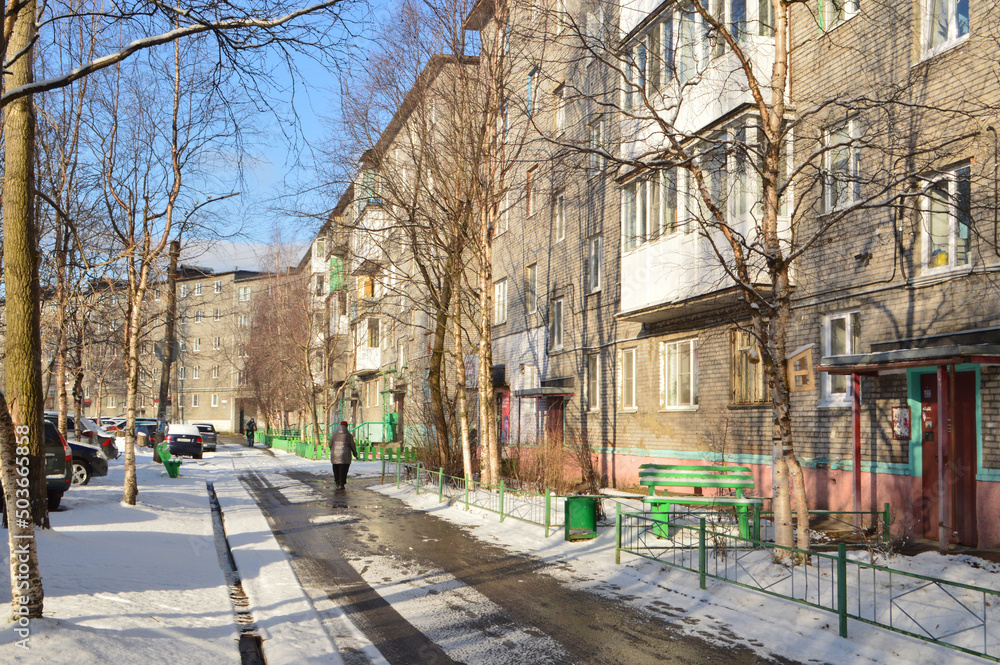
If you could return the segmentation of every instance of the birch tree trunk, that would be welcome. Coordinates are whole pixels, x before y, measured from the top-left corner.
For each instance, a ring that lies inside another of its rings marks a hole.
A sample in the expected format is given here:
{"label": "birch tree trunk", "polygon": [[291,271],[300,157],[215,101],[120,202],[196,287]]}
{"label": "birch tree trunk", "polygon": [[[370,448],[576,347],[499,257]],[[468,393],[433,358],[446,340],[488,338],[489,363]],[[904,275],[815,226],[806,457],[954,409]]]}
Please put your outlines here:
{"label": "birch tree trunk", "polygon": [[469,425],[463,338],[463,328],[461,322],[461,298],[456,296],[453,318],[456,364],[456,388],[459,428],[462,451],[464,478],[471,478],[473,473],[472,464],[472,454],[469,436]]}

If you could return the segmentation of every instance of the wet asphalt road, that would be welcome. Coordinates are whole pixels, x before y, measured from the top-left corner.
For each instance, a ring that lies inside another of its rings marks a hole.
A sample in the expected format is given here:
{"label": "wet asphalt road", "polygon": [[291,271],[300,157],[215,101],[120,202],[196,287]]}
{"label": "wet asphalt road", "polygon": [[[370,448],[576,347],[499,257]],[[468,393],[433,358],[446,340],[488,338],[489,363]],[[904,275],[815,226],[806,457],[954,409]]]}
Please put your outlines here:
{"label": "wet asphalt road", "polygon": [[348,491],[335,491],[331,477],[292,471],[280,479],[253,473],[241,477],[267,516],[280,542],[289,551],[298,577],[321,610],[318,598],[336,607],[363,635],[363,639],[335,639],[347,663],[436,664],[456,663],[647,664],[659,663],[747,665],[788,660],[765,660],[746,647],[717,646],[681,632],[669,620],[684,621],[679,612],[663,603],[647,614],[616,600],[568,588],[546,573],[546,564],[530,557],[515,555],[470,536],[463,528],[364,488],[377,481],[351,480]]}

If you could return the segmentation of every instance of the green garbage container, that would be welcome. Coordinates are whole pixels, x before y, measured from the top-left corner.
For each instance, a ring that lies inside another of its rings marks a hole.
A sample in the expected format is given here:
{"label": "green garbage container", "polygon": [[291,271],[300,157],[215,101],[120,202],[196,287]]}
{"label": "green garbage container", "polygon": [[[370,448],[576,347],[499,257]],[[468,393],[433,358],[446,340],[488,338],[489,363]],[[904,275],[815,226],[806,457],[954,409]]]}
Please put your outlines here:
{"label": "green garbage container", "polygon": [[596,538],[597,534],[596,524],[597,518],[597,499],[593,497],[572,496],[566,498],[564,519],[565,525],[565,541],[571,541]]}

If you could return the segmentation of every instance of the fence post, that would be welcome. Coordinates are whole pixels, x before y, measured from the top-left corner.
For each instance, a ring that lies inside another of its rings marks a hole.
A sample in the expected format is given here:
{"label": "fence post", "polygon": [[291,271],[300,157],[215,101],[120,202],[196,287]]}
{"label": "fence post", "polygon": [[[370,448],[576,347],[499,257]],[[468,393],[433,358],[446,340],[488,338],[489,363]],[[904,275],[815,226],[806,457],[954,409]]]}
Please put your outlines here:
{"label": "fence post", "polygon": [[385,460],[381,460],[381,484],[384,485],[385,483],[384,481],[385,477]]}
{"label": "fence post", "polygon": [[468,511],[469,509],[469,487],[470,477],[467,473],[465,476],[465,489],[464,494],[465,506],[465,510]]}
{"label": "fence post", "polygon": [[443,502],[443,467],[439,467],[438,495],[438,499],[439,503]]}
{"label": "fence post", "polygon": [[501,524],[504,520],[504,496],[505,490],[504,481],[501,479],[500,484],[499,504],[500,520]]}
{"label": "fence post", "polygon": [[884,505],[883,516],[883,526],[882,535],[884,544],[888,544],[891,538],[891,534],[890,530],[891,522],[890,505],[887,501]]}
{"label": "fence post", "polygon": [[760,526],[760,521],[761,507],[758,503],[753,506],[753,526],[752,535],[753,543],[755,548],[760,546],[761,533]]}
{"label": "fence post", "polygon": [[550,522],[551,496],[550,489],[546,487],[545,492],[545,496],[544,509],[545,513],[544,517],[545,537],[548,538],[550,529]]}
{"label": "fence post", "polygon": [[844,638],[848,637],[847,630],[847,570],[846,543],[839,543],[838,548],[837,571],[837,590],[838,594],[837,609],[839,617],[839,635]]}
{"label": "fence post", "polygon": [[616,502],[616,529],[615,552],[615,560],[616,564],[621,564],[621,548],[622,538],[621,531],[622,527],[621,504],[620,502]]}
{"label": "fence post", "polygon": [[[397,489],[401,488],[400,487],[401,474],[400,471],[400,465],[401,464],[397,463]],[[383,457],[383,459],[383,464],[385,461]]]}
{"label": "fence post", "polygon": [[699,583],[702,590],[706,589],[706,570],[707,566],[706,549],[706,522],[705,518],[700,518],[699,523]]}
{"label": "fence post", "polygon": [[[416,494],[419,495],[420,485],[421,484],[420,477],[420,468],[418,465],[415,469],[416,481],[415,485],[416,489]],[[398,459],[397,457],[397,463],[400,463]]]}

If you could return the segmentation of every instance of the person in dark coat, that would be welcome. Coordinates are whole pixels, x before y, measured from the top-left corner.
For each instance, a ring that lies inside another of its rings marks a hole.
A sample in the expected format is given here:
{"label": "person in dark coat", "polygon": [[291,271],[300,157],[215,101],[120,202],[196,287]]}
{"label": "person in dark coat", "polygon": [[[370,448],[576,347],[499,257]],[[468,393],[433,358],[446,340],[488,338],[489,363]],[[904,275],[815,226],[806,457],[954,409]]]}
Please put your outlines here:
{"label": "person in dark coat", "polygon": [[257,427],[254,419],[252,417],[247,423],[245,427],[245,432],[248,444],[248,446],[253,447],[254,445],[254,438]]}
{"label": "person in dark coat", "polygon": [[349,431],[347,421],[342,421],[339,428],[331,436],[329,442],[330,456],[336,488],[341,490],[345,489],[348,472],[352,457],[357,459],[358,455],[353,436]]}

